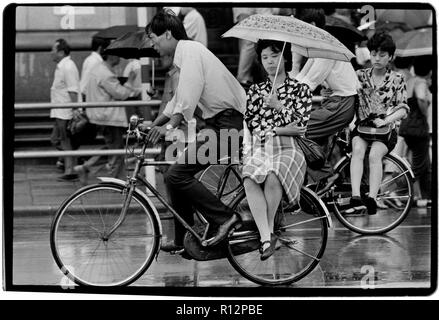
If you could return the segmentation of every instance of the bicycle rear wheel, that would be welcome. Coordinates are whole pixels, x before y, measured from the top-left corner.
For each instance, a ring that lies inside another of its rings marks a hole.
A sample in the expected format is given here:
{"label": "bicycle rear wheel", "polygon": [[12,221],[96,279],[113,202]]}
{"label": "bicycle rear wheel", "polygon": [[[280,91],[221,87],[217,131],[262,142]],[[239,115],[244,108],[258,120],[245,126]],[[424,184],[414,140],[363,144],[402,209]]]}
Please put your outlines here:
{"label": "bicycle rear wheel", "polygon": [[[263,285],[286,285],[300,280],[312,271],[319,263],[326,247],[328,232],[328,220],[323,206],[314,193],[306,188],[302,188],[301,193],[300,206],[289,208],[284,201],[280,204],[275,225],[275,233],[278,237],[278,247],[274,254],[267,260],[261,262],[259,249],[260,243],[259,233],[255,226],[246,232],[244,227],[234,232],[228,239],[228,259],[234,268],[243,276],[253,282]],[[244,192],[242,192],[233,203],[232,208],[243,216],[252,216]],[[244,221],[244,225],[249,223]]]}
{"label": "bicycle rear wheel", "polygon": [[[344,213],[348,206],[352,192],[351,188],[350,171],[350,158],[346,158],[338,167],[335,172],[340,174],[339,182],[335,185],[331,195],[334,212],[342,224],[352,231],[362,234],[381,234],[389,231],[397,227],[406,217],[410,210],[413,195],[412,180],[409,169],[405,164],[391,154],[387,154],[383,159],[383,177],[377,198],[382,208],[378,208],[376,215],[368,215],[366,212],[361,215],[348,215]],[[369,189],[369,170],[367,156],[365,158],[363,177],[361,184],[361,191],[363,196],[367,196]]]}
{"label": "bicycle rear wheel", "polygon": [[60,207],[52,223],[50,235],[51,250],[56,263],[64,274],[77,284],[81,285],[110,287],[128,285],[141,276],[151,263],[158,249],[159,237],[159,231],[158,222],[150,207],[138,193],[134,192],[127,210],[126,216],[122,223],[111,236],[107,237],[108,233],[120,218],[122,206],[127,195],[123,187],[115,184],[107,183],[103,183],[84,187],[79,190],[67,199]]}

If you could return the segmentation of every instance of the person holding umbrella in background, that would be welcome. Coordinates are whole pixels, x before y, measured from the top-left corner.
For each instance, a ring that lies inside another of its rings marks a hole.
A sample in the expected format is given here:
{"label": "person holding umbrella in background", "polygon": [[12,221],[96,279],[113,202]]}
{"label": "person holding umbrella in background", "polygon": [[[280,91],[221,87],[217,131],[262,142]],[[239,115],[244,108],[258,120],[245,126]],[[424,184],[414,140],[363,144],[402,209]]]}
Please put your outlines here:
{"label": "person holding umbrella in background", "polygon": [[258,58],[268,75],[268,79],[262,83],[251,85],[247,94],[247,108],[245,113],[244,136],[244,147],[243,174],[245,191],[251,211],[261,236],[261,260],[266,260],[274,253],[278,237],[273,233],[275,216],[284,191],[287,196],[289,203],[294,204],[298,201],[301,187],[305,180],[306,168],[306,162],[302,151],[295,141],[292,135],[300,135],[305,133],[308,119],[312,104],[312,95],[308,85],[302,84],[288,76],[287,72],[291,69],[291,46],[278,41],[268,40],[260,40],[257,44],[256,50]]}

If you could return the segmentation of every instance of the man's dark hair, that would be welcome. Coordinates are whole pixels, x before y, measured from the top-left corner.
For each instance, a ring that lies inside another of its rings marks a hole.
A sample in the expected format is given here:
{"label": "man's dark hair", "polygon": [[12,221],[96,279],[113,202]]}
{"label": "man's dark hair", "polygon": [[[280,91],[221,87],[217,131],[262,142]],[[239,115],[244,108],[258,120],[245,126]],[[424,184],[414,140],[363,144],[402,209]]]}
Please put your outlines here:
{"label": "man's dark hair", "polygon": [[70,53],[71,49],[66,40],[61,38],[55,41],[56,45],[57,52],[58,51],[63,51],[67,57]]}
{"label": "man's dark hair", "polygon": [[408,69],[412,66],[413,60],[413,58],[411,57],[395,57],[394,62],[393,60],[394,66],[398,69]]}
{"label": "man's dark hair", "polygon": [[[256,47],[256,50],[259,62],[261,62],[261,52],[266,48],[271,48],[272,51],[276,53],[280,53],[282,50],[284,43],[284,42],[272,40],[259,40]],[[284,59],[285,63],[285,71],[287,72],[291,71],[292,67],[292,60],[291,45],[290,43],[286,43],[283,54]]]}
{"label": "man's dark hair", "polygon": [[427,76],[432,69],[432,60],[431,56],[418,56],[414,58],[413,65],[415,74],[422,77]]}
{"label": "man's dark hair", "polygon": [[165,10],[167,11],[162,10],[157,13],[152,19],[150,23],[145,27],[145,31],[147,34],[154,33],[158,36],[162,35],[162,34],[168,30],[170,31],[173,37],[177,40],[189,40],[186,31],[182,22],[180,18],[171,10]]}
{"label": "man's dark hair", "polygon": [[296,14],[298,19],[299,19],[305,22],[310,23],[314,22],[315,26],[320,28],[324,28],[326,23],[326,19],[324,10],[323,9],[311,8],[306,8],[302,9],[299,9]]}
{"label": "man's dark hair", "polygon": [[97,51],[101,46],[101,50],[103,50],[109,46],[111,42],[111,39],[100,38],[98,37],[94,37],[92,38],[91,47],[92,51]]}
{"label": "man's dark hair", "polygon": [[376,33],[368,40],[367,45],[369,51],[379,51],[386,52],[391,56],[393,56],[395,52],[396,48],[396,46],[394,42],[392,37],[387,33],[383,32],[380,32]]}

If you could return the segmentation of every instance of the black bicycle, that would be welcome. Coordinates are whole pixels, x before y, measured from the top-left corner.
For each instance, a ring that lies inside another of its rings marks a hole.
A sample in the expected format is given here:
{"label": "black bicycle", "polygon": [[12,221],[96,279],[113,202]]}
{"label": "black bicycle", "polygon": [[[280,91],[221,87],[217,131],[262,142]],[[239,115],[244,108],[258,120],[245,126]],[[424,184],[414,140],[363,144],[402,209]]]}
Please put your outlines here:
{"label": "black bicycle", "polygon": [[[70,196],[61,204],[52,223],[50,234],[50,243],[53,256],[58,266],[65,275],[79,285],[107,287],[128,285],[140,277],[149,267],[160,251],[160,244],[163,234],[160,216],[153,202],[138,185],[146,187],[187,230],[184,241],[185,254],[198,261],[226,258],[241,275],[258,284],[265,285],[283,285],[295,282],[309,274],[319,263],[325,250],[331,219],[323,202],[307,187],[302,188],[299,206],[291,208],[286,201],[282,201],[276,216],[275,232],[279,238],[277,251],[267,261],[261,261],[259,252],[260,242],[259,233],[252,218],[242,185],[235,165],[226,166],[226,173],[221,175],[215,185],[220,186],[220,197],[235,211],[241,215],[243,222],[240,229],[233,229],[225,241],[215,246],[211,246],[210,225],[200,212],[196,212],[197,222],[194,226],[189,226],[166,200],[140,173],[143,166],[169,164],[169,162],[152,161],[145,156],[146,147],[145,136],[138,128],[139,119],[132,116],[126,140],[126,158],[135,158],[133,173],[124,181],[112,178],[100,178],[101,183],[83,187]],[[224,187],[238,184],[233,190]]]}
{"label": "black bicycle", "polygon": [[[334,167],[334,174],[338,174],[338,178],[330,188],[325,187],[325,183],[319,182],[307,185],[307,187],[315,192],[332,211],[339,221],[350,230],[362,234],[383,234],[395,228],[403,222],[410,210],[413,198],[413,182],[414,176],[409,164],[399,156],[388,153],[383,159],[383,169],[384,173],[377,199],[380,205],[376,215],[369,216],[365,211],[363,215],[350,215],[345,212],[349,205],[351,194],[350,169],[351,149],[348,128],[336,134],[331,140],[328,157],[329,159],[337,146],[342,156]],[[222,166],[209,166],[200,176],[200,180],[226,204],[242,184],[239,165],[224,165]],[[367,197],[369,185],[368,178],[369,174],[368,161],[365,156],[364,171],[361,186],[362,195]]]}

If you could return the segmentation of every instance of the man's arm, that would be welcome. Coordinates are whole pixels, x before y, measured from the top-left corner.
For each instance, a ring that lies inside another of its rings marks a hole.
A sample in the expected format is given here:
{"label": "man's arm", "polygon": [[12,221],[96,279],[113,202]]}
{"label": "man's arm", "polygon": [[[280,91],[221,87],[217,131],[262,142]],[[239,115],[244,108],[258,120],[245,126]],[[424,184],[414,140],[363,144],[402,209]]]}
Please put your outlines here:
{"label": "man's arm", "polygon": [[[313,61],[308,60],[303,69],[296,78],[301,82],[306,84],[310,87],[311,91],[315,90],[317,86],[321,85],[326,79],[329,75],[335,64],[335,60],[324,59],[318,58],[314,58]],[[307,64],[311,64],[310,68],[307,68]]]}

